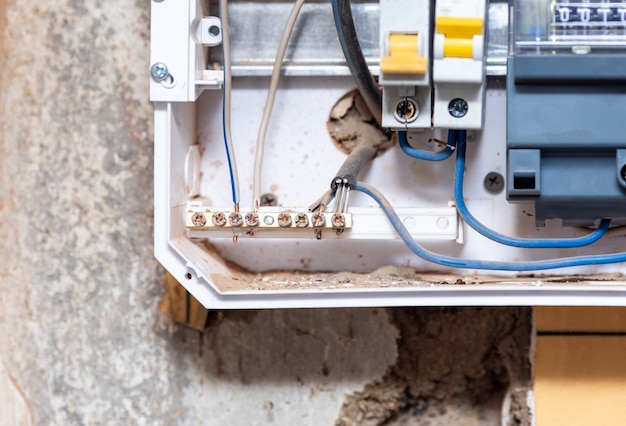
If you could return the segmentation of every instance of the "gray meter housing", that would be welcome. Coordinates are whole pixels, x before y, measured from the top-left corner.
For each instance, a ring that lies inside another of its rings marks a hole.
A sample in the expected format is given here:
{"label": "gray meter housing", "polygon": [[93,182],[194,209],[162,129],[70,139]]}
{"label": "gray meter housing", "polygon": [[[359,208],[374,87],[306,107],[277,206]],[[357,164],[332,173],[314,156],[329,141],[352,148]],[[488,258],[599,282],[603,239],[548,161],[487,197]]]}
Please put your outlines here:
{"label": "gray meter housing", "polygon": [[546,219],[561,218],[566,225],[592,225],[597,219],[612,218],[614,223],[626,221],[626,94],[626,55],[556,55],[546,55],[509,57],[507,75],[507,198],[510,202],[533,200],[535,204],[536,224],[541,227]]}

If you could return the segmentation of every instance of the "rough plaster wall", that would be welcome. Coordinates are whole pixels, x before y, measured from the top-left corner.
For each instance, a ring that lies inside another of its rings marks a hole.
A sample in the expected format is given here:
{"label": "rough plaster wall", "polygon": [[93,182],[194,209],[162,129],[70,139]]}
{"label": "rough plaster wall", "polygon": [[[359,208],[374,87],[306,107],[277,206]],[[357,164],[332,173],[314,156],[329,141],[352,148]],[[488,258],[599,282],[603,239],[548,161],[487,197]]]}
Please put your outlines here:
{"label": "rough plaster wall", "polygon": [[360,389],[366,382],[382,375],[395,358],[395,329],[380,310],[264,312],[249,318],[223,319],[203,342],[198,333],[171,324],[157,309],[163,290],[162,270],[152,258],[152,106],[148,103],[149,1],[11,1],[1,0],[0,138],[0,359],[29,402],[36,424],[264,424],[271,418],[278,424],[333,424],[345,394]]}
{"label": "rough plaster wall", "polygon": [[313,310],[214,313],[205,335],[172,324],[157,308],[163,293],[163,271],[152,258],[152,108],[148,101],[149,1],[0,0],[0,309],[0,361],[29,408],[35,424],[204,424],[215,425],[294,424],[331,425],[338,419],[345,395],[359,395],[394,370],[399,351],[395,340],[411,326],[395,324],[387,311],[379,309]]}

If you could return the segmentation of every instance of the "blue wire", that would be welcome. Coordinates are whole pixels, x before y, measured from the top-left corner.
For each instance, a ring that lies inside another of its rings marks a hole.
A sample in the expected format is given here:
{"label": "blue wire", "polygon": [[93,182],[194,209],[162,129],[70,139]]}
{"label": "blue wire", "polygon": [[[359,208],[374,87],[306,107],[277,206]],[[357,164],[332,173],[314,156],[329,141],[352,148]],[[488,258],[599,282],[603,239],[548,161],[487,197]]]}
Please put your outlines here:
{"label": "blue wire", "polygon": [[[231,184],[231,188],[233,205],[237,205],[239,201],[237,198],[237,194],[235,186],[235,179],[233,170],[232,165],[231,154],[228,145],[226,132],[225,117],[224,119],[225,111],[225,107],[223,104],[222,109],[222,120],[224,140],[227,159]],[[224,98],[223,101],[224,104]]]}
{"label": "blue wire", "polygon": [[[239,201],[237,192],[235,184],[235,178],[232,163],[231,154],[229,148],[229,143],[226,131],[225,112],[225,101],[226,91],[231,89],[226,84],[227,79],[224,77],[224,85],[222,93],[222,124],[223,136],[227,158],[228,165],[231,184],[231,188],[233,205],[238,205]],[[222,43],[222,54],[224,58],[224,49]],[[224,73],[231,71],[224,69]]]}
{"label": "blue wire", "polygon": [[400,237],[411,251],[420,257],[433,263],[449,267],[486,270],[513,271],[523,272],[589,265],[596,265],[617,263],[626,261],[626,253],[619,253],[599,255],[593,255],[544,260],[540,261],[514,262],[493,261],[455,258],[435,253],[417,244],[389,203],[378,191],[363,183],[357,182],[353,189],[367,194],[377,202],[384,212]]}
{"label": "blue wire", "polygon": [[466,152],[466,131],[452,131],[451,129],[450,133],[454,132],[458,134],[454,137],[457,142],[456,164],[454,178],[454,196],[456,205],[460,215],[469,226],[484,236],[492,240],[502,244],[522,248],[572,248],[585,246],[596,242],[605,234],[612,220],[608,219],[603,219],[597,229],[584,236],[580,237],[564,239],[525,239],[506,236],[489,229],[475,218],[466,206],[463,195],[463,188]]}
{"label": "blue wire", "polygon": [[429,161],[441,161],[451,157],[454,151],[454,146],[457,144],[458,132],[450,130],[448,134],[448,140],[446,148],[438,153],[417,149],[410,146],[407,139],[407,131],[397,131],[398,137],[399,145],[404,153],[414,158]]}

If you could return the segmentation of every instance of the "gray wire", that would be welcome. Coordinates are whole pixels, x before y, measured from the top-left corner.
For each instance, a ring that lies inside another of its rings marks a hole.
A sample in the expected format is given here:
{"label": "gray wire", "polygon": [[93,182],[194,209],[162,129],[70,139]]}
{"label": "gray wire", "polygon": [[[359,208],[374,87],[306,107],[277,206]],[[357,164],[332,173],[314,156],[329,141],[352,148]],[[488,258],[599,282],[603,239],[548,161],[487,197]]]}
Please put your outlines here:
{"label": "gray wire", "polygon": [[293,7],[285,27],[275,60],[266,102],[260,127],[258,132],[256,153],[254,167],[253,190],[253,200],[255,209],[259,206],[261,190],[261,183],[262,167],[266,136],[270,118],[271,116],[279,81],[283,60],[296,20],[305,0],[297,0]]}
{"label": "gray wire", "polygon": [[381,91],[370,72],[364,57],[363,52],[359,43],[352,15],[350,1],[348,0],[332,0],[333,15],[340,43],[348,66],[356,82],[357,86],[376,122],[380,125],[382,114],[382,96]]}

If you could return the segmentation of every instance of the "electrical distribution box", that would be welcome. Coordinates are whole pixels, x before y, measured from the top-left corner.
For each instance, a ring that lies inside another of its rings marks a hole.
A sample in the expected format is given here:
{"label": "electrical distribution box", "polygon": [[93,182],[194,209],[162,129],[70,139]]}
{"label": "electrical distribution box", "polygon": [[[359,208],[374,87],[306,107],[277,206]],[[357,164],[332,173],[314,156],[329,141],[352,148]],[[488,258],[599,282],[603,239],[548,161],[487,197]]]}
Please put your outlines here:
{"label": "electrical distribution box", "polygon": [[626,153],[618,115],[624,108],[626,10],[617,2],[503,1],[451,0],[274,1],[152,0],[150,94],[155,106],[155,256],[205,307],[224,308],[437,305],[626,305],[624,220],[626,216]]}

